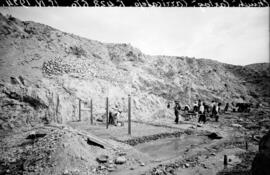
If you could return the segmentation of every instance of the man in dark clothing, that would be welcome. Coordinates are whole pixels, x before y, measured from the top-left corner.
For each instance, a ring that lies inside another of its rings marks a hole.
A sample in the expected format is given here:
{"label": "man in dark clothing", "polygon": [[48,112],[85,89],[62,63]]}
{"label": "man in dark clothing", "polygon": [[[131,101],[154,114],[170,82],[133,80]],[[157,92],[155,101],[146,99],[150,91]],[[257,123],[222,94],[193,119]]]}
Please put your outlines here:
{"label": "man in dark clothing", "polygon": [[224,112],[227,112],[229,107],[229,103],[226,103],[224,110]]}
{"label": "man in dark clothing", "polygon": [[181,107],[177,101],[175,101],[175,105],[174,109],[175,115],[175,123],[178,124],[179,120],[179,118]]}
{"label": "man in dark clothing", "polygon": [[170,101],[167,105],[167,108],[170,108]]}
{"label": "man in dark clothing", "polygon": [[204,102],[203,105],[204,103],[204,109],[206,113],[210,113],[210,106]]}
{"label": "man in dark clothing", "polygon": [[194,113],[199,111],[199,105],[197,101],[196,101],[194,105],[193,106],[193,111]]}
{"label": "man in dark clothing", "polygon": [[221,105],[223,104],[219,103],[218,104],[218,109],[217,110],[219,111],[217,111],[220,115],[222,113],[221,109]]}
{"label": "man in dark clothing", "polygon": [[217,116],[218,112],[218,106],[216,102],[212,102],[212,117],[215,118],[216,123],[218,120],[218,114]]}
{"label": "man in dark clothing", "polygon": [[116,125],[114,119],[115,114],[113,114],[110,110],[109,115],[109,122],[108,123],[112,125]]}
{"label": "man in dark clothing", "polygon": [[113,109],[112,107],[112,111],[109,112],[109,124],[117,126],[118,121],[119,117],[119,116],[121,112],[118,108],[117,104]]}
{"label": "man in dark clothing", "polygon": [[185,111],[189,112],[190,110],[190,109],[189,105],[185,105],[184,110]]}

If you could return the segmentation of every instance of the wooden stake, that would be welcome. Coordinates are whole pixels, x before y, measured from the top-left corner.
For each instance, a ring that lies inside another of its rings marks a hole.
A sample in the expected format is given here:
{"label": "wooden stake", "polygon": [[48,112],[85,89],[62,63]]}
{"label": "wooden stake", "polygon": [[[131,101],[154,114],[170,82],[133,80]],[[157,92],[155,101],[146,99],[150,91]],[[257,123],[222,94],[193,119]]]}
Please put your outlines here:
{"label": "wooden stake", "polygon": [[57,95],[56,108],[56,118],[57,119],[53,120],[59,122],[58,117],[59,119],[59,106],[60,100],[59,95]]}
{"label": "wooden stake", "polygon": [[79,99],[79,121],[81,121],[81,99]]}
{"label": "wooden stake", "polygon": [[93,109],[92,98],[90,101],[90,119],[92,126],[93,124]]}
{"label": "wooden stake", "polygon": [[108,128],[109,122],[108,124],[109,120],[108,122],[109,118],[109,100],[107,96],[106,99],[106,129],[108,129]]}
{"label": "wooden stake", "polygon": [[129,94],[128,99],[128,134],[131,135],[131,98]]}
{"label": "wooden stake", "polygon": [[191,83],[189,79],[188,95],[189,96],[188,98],[189,102],[188,100],[189,106],[191,106]]}
{"label": "wooden stake", "polygon": [[226,167],[228,164],[227,155],[224,155],[224,166]]}

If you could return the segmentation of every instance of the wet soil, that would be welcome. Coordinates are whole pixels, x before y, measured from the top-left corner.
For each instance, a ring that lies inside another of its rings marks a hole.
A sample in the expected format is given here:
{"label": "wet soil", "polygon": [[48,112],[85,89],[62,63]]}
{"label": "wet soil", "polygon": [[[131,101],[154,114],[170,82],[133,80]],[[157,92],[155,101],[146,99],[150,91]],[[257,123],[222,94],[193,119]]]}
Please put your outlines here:
{"label": "wet soil", "polygon": [[135,146],[135,148],[142,152],[147,154],[151,157],[155,159],[160,161],[167,160],[178,157],[181,157],[187,149],[189,149],[192,147],[197,147],[201,145],[202,144],[207,143],[209,139],[205,136],[183,135],[181,137],[175,138],[168,138],[156,140],[157,141],[148,142]]}

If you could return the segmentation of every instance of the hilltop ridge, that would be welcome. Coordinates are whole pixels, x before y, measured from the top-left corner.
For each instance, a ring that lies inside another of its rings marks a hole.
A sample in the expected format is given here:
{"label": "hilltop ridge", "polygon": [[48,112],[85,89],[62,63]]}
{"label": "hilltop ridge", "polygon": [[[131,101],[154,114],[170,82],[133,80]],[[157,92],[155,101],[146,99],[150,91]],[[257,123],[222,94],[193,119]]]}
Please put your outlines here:
{"label": "hilltop ridge", "polygon": [[[0,14],[0,66],[2,115],[17,113],[16,119],[2,122],[2,129],[19,122],[18,126],[25,124],[25,109],[29,110],[32,116],[30,120],[42,121],[44,118],[61,123],[78,119],[78,98],[88,103],[92,98],[94,102],[94,117],[100,117],[105,111],[105,97],[109,97],[111,106],[118,104],[124,112],[123,117],[127,110],[127,95],[131,94],[133,107],[132,112],[135,120],[150,120],[156,117],[173,117],[173,112],[166,107],[169,101],[180,100],[181,105],[191,104],[197,99],[202,99],[208,102],[214,99],[223,103],[228,102],[249,102],[254,104],[261,103],[269,106],[269,82],[270,78],[269,63],[261,63],[244,66],[237,66],[206,59],[199,59],[177,56],[155,56],[147,55],[129,44],[116,44],[99,42],[63,32],[46,25],[28,21],[22,21],[10,16],[6,17]],[[11,83],[11,77],[19,81]],[[21,104],[20,110],[15,104]],[[84,119],[89,115],[84,113]]]}

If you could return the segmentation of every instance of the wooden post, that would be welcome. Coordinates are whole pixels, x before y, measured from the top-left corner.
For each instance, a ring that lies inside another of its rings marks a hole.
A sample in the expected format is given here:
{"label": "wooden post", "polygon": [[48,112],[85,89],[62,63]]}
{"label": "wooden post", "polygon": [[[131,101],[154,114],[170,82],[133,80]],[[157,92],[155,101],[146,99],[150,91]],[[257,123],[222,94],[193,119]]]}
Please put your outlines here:
{"label": "wooden post", "polygon": [[224,155],[224,165],[226,168],[228,164],[227,155]]}
{"label": "wooden post", "polygon": [[92,98],[90,101],[90,119],[92,126],[93,124],[93,109]]}
{"label": "wooden post", "polygon": [[191,105],[191,98],[190,100],[191,96],[191,88],[189,83],[188,92],[188,97],[189,95],[188,99],[188,103],[190,107]]}
{"label": "wooden post", "polygon": [[247,151],[248,149],[248,137],[246,132],[245,134],[245,147]]}
{"label": "wooden post", "polygon": [[81,99],[79,99],[79,121],[81,121]]}
{"label": "wooden post", "polygon": [[56,108],[56,118],[53,120],[59,122],[58,117],[59,119],[59,105],[60,99],[58,93],[57,95]]}
{"label": "wooden post", "polygon": [[106,129],[108,129],[109,121],[109,100],[107,96],[106,98]]}
{"label": "wooden post", "polygon": [[245,144],[246,150],[248,150],[248,143],[246,139]]}
{"label": "wooden post", "polygon": [[131,135],[131,98],[129,94],[128,99],[128,134]]}

